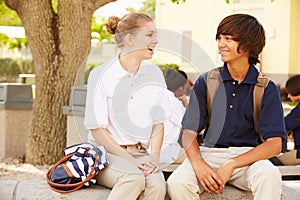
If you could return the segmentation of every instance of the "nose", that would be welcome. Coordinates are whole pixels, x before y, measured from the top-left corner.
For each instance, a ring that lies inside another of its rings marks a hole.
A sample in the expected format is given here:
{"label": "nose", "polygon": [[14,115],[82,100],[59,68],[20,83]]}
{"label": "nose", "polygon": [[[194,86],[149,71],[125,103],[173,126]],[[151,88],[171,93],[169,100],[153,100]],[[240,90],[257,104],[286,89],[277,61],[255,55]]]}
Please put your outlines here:
{"label": "nose", "polygon": [[154,37],[152,42],[154,43],[152,44],[158,44],[158,40],[156,35],[155,37]]}
{"label": "nose", "polygon": [[218,42],[218,47],[224,47],[225,46],[224,39],[220,38],[216,41]]}

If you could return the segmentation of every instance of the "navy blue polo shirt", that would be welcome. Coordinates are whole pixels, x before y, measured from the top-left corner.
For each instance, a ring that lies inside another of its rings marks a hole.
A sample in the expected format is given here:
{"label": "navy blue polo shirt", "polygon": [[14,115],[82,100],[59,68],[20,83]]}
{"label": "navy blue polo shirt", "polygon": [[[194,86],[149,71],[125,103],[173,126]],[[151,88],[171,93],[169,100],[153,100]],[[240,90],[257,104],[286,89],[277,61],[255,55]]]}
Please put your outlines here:
{"label": "navy blue polo shirt", "polygon": [[[238,147],[254,147],[261,143],[258,135],[255,131],[253,116],[253,92],[254,86],[257,82],[257,77],[259,73],[255,67],[251,65],[243,81],[239,85],[238,81],[234,80],[229,73],[225,62],[221,71],[220,84],[215,94],[212,104],[211,118],[209,124],[207,119],[206,92],[206,81],[207,73],[200,76],[196,82],[191,95],[188,107],[182,121],[182,128],[200,132],[205,128],[204,137],[204,146],[224,148],[233,146]],[[272,137],[286,137],[283,110],[278,89],[274,82],[270,81],[264,92],[262,103],[262,108],[258,122],[258,127],[262,135],[265,140]]]}
{"label": "navy blue polo shirt", "polygon": [[297,149],[297,153],[296,157],[299,158],[300,158],[300,103],[298,103],[296,107],[285,117],[285,121],[286,129],[289,130],[293,130],[294,141],[295,145],[295,149]]}

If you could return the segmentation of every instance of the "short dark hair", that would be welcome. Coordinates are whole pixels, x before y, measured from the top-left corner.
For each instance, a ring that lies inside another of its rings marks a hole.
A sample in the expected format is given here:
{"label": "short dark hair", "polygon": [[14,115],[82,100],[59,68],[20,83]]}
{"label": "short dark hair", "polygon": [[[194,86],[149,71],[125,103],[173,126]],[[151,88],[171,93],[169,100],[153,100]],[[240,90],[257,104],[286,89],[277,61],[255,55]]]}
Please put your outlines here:
{"label": "short dark hair", "polygon": [[170,68],[166,72],[165,78],[166,80],[167,87],[170,91],[174,92],[179,88],[185,86],[187,83],[187,79],[185,75],[187,75],[182,71],[175,70]]}
{"label": "short dark hair", "polygon": [[233,38],[233,40],[239,42],[238,53],[240,49],[246,52],[250,55],[248,60],[249,64],[256,64],[260,62],[258,56],[261,52],[265,45],[265,32],[263,27],[256,18],[250,15],[246,14],[234,14],[226,17],[221,21],[217,29],[216,38],[217,40],[220,35],[231,35]]}
{"label": "short dark hair", "polygon": [[291,95],[293,96],[297,96],[300,95],[300,75],[296,75],[291,77],[287,80],[285,87],[286,91]]}

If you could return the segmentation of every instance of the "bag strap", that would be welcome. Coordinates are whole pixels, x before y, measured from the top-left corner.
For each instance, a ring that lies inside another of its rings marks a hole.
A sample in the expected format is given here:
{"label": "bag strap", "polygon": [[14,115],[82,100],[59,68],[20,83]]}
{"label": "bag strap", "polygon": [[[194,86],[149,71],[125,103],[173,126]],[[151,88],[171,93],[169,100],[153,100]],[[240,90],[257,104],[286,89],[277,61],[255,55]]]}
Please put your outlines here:
{"label": "bag strap", "polygon": [[[256,133],[258,134],[261,141],[264,142],[264,140],[258,128],[258,120],[262,107],[262,99],[264,94],[264,90],[267,86],[269,82],[270,78],[264,75],[263,73],[259,72],[257,79],[258,82],[255,84],[253,92],[253,101],[254,111],[253,113],[254,125]],[[220,79],[219,78],[222,67],[218,67],[218,68],[213,69],[208,72],[206,81],[207,91],[207,109],[208,113],[207,114],[208,118],[208,122],[210,122],[212,107],[213,98],[220,83]]]}
{"label": "bag strap", "polygon": [[[47,182],[52,190],[56,191],[56,192],[64,194],[73,192],[80,189],[84,184],[88,182],[93,178],[94,178],[96,174],[95,171],[98,161],[98,155],[95,155],[95,161],[93,166],[90,172],[85,180],[78,183],[70,184],[61,184],[55,183],[50,180],[52,174],[54,170],[55,169],[62,164],[68,161],[75,153],[73,153],[65,156],[52,166],[49,170],[46,175]],[[61,190],[56,188],[74,188],[70,190]]]}
{"label": "bag strap", "polygon": [[206,81],[207,99],[208,123],[209,123],[211,118],[212,102],[215,94],[220,82],[219,78],[220,72],[222,68],[223,67],[221,67],[213,69],[208,72]]}
{"label": "bag strap", "polygon": [[257,78],[257,82],[254,87],[253,94],[253,101],[254,111],[253,115],[254,121],[255,130],[259,135],[261,141],[264,142],[265,142],[258,128],[258,121],[259,117],[262,107],[262,101],[264,93],[264,89],[266,88],[268,84],[270,79],[262,73],[260,72]]}

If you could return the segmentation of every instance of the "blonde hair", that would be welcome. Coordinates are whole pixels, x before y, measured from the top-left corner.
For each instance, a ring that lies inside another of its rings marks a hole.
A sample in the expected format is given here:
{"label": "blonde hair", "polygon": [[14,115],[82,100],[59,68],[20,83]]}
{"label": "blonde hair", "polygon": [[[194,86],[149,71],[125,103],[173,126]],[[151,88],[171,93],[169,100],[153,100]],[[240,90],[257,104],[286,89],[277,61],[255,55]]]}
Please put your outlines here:
{"label": "blonde hair", "polygon": [[115,39],[118,46],[118,47],[122,47],[123,45],[123,38],[126,34],[131,33],[136,29],[141,28],[143,23],[148,22],[152,22],[153,20],[148,15],[141,13],[133,13],[125,15],[121,18],[114,16],[109,17],[109,18],[106,24],[106,28],[108,32],[109,33],[115,35]]}

